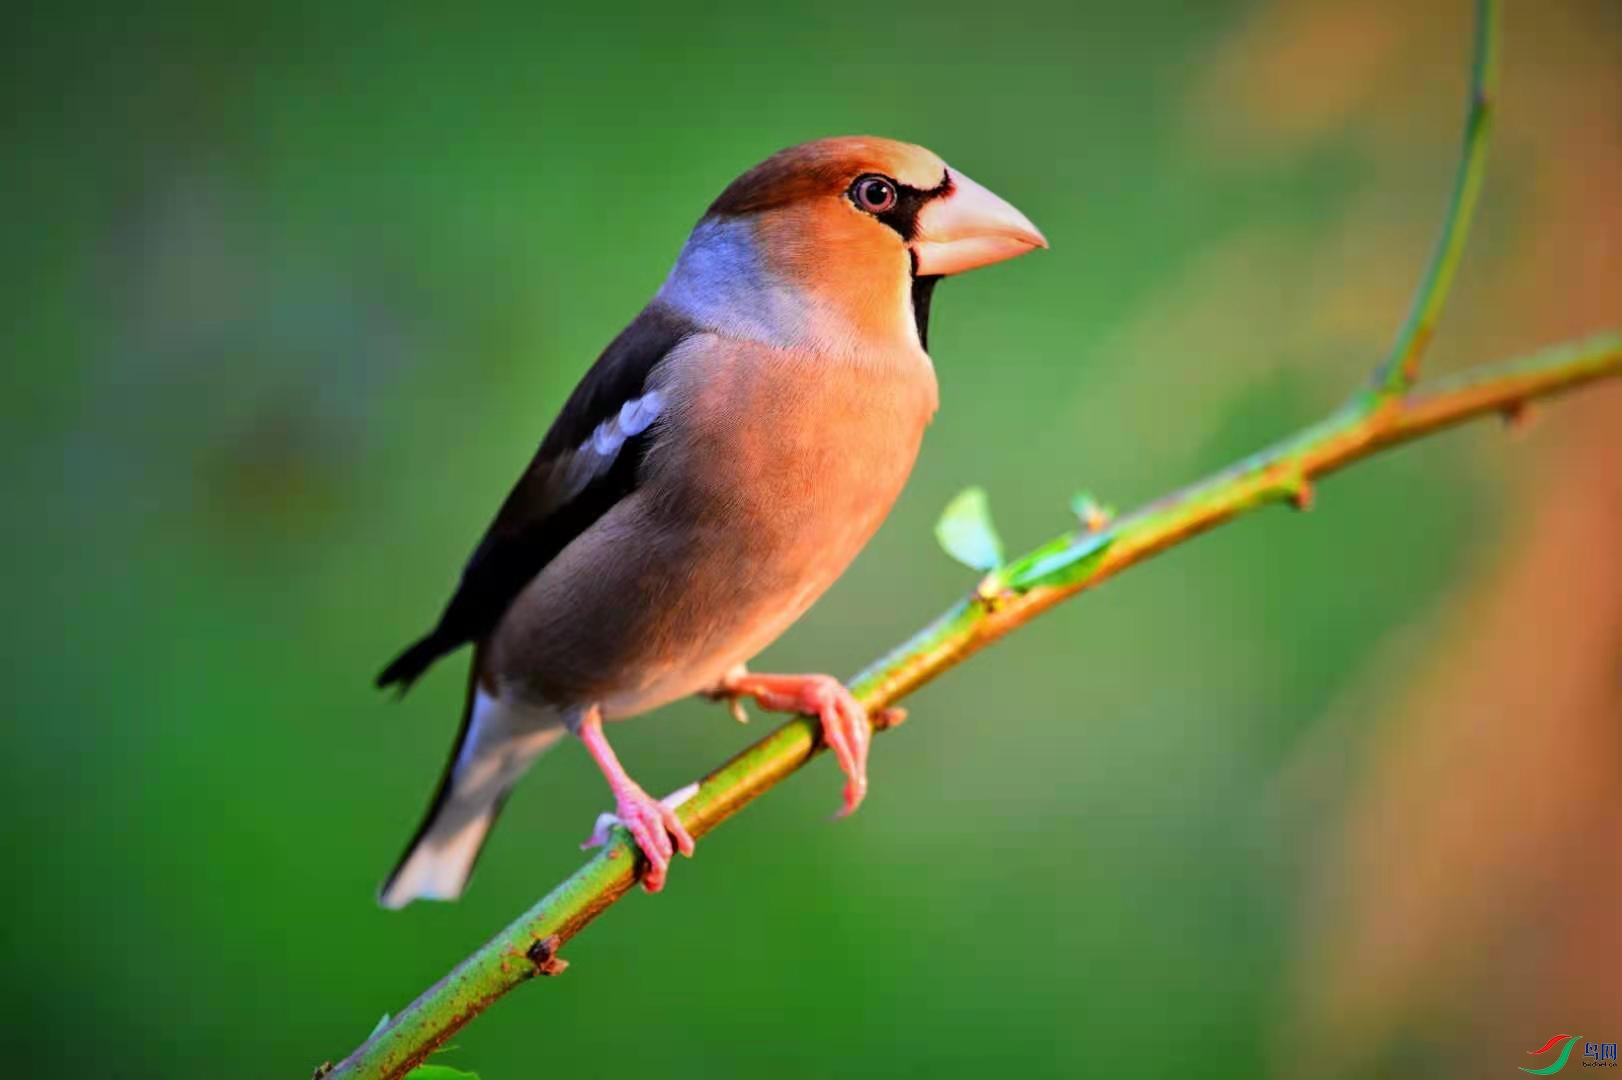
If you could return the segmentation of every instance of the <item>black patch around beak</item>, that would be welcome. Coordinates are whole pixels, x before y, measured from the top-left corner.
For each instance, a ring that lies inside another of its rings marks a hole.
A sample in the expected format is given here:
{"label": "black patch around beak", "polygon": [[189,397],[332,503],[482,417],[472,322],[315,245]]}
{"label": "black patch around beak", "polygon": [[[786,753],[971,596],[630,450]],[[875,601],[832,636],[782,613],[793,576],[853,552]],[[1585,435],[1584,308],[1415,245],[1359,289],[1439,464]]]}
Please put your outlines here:
{"label": "black patch around beak", "polygon": [[927,352],[928,346],[928,326],[934,289],[942,279],[939,275],[917,276],[916,271],[916,258],[913,257],[914,272],[911,279],[911,303],[917,333],[921,347]]}
{"label": "black patch around beak", "polygon": [[949,172],[944,172],[941,182],[932,189],[921,189],[900,183],[896,183],[897,197],[895,206],[876,217],[900,235],[904,242],[910,244],[916,237],[917,219],[924,206],[931,201],[948,195],[953,189],[953,183]]}

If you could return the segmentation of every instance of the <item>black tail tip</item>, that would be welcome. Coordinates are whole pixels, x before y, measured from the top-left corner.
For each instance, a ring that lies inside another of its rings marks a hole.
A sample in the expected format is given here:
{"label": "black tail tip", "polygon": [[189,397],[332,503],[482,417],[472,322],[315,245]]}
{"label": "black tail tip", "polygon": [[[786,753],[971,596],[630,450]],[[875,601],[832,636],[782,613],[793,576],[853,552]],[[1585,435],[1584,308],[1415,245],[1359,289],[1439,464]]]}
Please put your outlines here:
{"label": "black tail tip", "polygon": [[432,634],[411,645],[386,666],[375,679],[375,686],[380,689],[398,686],[400,694],[404,694],[438,657],[442,651]]}

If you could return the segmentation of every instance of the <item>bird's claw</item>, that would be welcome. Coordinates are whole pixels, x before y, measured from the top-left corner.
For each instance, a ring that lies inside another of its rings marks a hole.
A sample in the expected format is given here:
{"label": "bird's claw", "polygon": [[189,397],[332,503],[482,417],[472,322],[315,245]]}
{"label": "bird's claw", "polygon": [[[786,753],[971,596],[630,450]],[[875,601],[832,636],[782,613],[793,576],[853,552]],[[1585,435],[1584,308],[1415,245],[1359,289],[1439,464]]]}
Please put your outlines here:
{"label": "bird's claw", "polygon": [[698,784],[691,784],[660,800],[655,800],[642,789],[634,786],[616,792],[616,812],[598,814],[591,836],[579,846],[584,850],[606,844],[614,826],[624,826],[650,865],[643,877],[643,888],[651,894],[663,889],[671,859],[676,851],[690,858],[694,852],[694,842],[675,810],[698,790]]}
{"label": "bird's claw", "polygon": [[826,685],[812,690],[808,703],[814,708],[821,723],[824,741],[833,753],[846,777],[841,810],[834,817],[842,818],[854,813],[865,798],[868,786],[867,763],[871,729],[865,710],[841,683],[829,678]]}
{"label": "bird's claw", "polygon": [[591,833],[585,841],[581,842],[580,849],[587,850],[607,844],[612,828],[622,824],[621,819],[612,812],[602,812],[597,816]]}
{"label": "bird's claw", "polygon": [[842,807],[836,817],[845,817],[854,812],[864,799],[867,791],[867,764],[872,728],[864,708],[841,682],[827,675],[757,675],[746,672],[729,678],[720,687],[721,692],[735,696],[751,696],[763,707],[774,710],[798,712],[819,718],[824,741],[832,752],[846,778]]}

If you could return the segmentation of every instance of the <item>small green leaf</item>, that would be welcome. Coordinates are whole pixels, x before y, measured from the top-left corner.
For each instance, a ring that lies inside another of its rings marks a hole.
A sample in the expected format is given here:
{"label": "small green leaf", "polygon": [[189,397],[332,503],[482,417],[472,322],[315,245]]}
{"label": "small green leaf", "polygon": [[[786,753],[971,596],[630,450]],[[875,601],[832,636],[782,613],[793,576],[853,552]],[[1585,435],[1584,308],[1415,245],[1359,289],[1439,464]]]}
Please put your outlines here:
{"label": "small green leaf", "polygon": [[479,1080],[477,1074],[441,1065],[431,1064],[423,1064],[406,1074],[406,1080]]}
{"label": "small green leaf", "polygon": [[935,535],[943,550],[956,561],[972,569],[983,572],[993,571],[1004,563],[1002,545],[991,519],[986,493],[981,487],[971,487],[961,492],[950,501],[936,524]]}
{"label": "small green leaf", "polygon": [[1063,586],[1091,574],[1117,537],[1107,532],[1084,535],[1078,538],[1062,538],[1021,558],[1005,571],[1008,586],[1020,592],[1039,586]]}

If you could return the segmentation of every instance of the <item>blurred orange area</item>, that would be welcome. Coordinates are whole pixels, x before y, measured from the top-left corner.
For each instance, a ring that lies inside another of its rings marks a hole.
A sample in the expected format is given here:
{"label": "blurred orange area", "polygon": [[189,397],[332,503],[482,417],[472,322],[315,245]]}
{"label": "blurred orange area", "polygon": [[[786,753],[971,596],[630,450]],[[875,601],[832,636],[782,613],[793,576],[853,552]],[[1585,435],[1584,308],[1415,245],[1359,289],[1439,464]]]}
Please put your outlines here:
{"label": "blurred orange area", "polygon": [[[1288,0],[1258,5],[1196,81],[1190,121],[1211,154],[1238,155],[1243,149],[1274,158],[1316,140],[1348,138],[1365,150],[1355,164],[1359,179],[1353,205],[1340,221],[1328,254],[1344,254],[1320,298],[1322,326],[1350,332],[1389,325],[1387,313],[1367,296],[1406,295],[1417,252],[1402,248],[1426,233],[1412,217],[1424,210],[1423,201],[1406,199],[1416,183],[1434,186],[1436,215],[1445,199],[1444,170],[1455,154],[1464,107],[1474,6],[1463,0],[1421,6],[1385,0],[1353,6],[1329,0]],[[1468,309],[1469,317],[1450,317],[1440,346],[1446,355],[1479,358],[1484,347],[1500,353],[1615,320],[1622,308],[1622,63],[1622,8],[1608,0],[1558,0],[1534,5],[1503,4],[1499,93],[1489,170],[1491,179],[1453,310]],[[1494,312],[1501,312],[1525,340],[1505,341]],[[1355,307],[1365,312],[1362,322],[1349,317]]]}
{"label": "blurred orange area", "polygon": [[[1278,1024],[1276,1074],[1287,1077],[1311,1059],[1314,1075],[1506,1075],[1554,1030],[1616,1040],[1622,1019],[1622,597],[1622,389],[1612,386],[1559,406],[1559,423],[1530,454],[1498,437],[1471,440],[1479,470],[1496,484],[1511,483],[1513,513],[1498,551],[1461,574],[1427,628],[1394,634],[1286,771],[1279,796],[1283,818],[1328,799],[1336,827],[1313,835],[1287,1007]],[[1320,255],[1336,259],[1298,315],[1316,334],[1358,343],[1394,327],[1393,312],[1420,267],[1415,201],[1400,196],[1419,182],[1435,187],[1438,212],[1463,112],[1471,6],[1293,0],[1259,5],[1196,84],[1189,110],[1206,152],[1273,160],[1331,136],[1365,148],[1352,163],[1356,189]],[[1431,365],[1501,356],[1617,322],[1622,301],[1622,7],[1601,0],[1506,5],[1500,93],[1487,197]]]}
{"label": "blurred orange area", "polygon": [[1294,980],[1294,1006],[1280,1030],[1281,1067],[1314,1046],[1340,1064],[1340,1075],[1365,1075],[1415,1030],[1449,1050],[1441,1075],[1474,1076],[1509,1061],[1519,1044],[1536,1045],[1545,1029],[1614,1033],[1622,1002],[1615,974],[1622,960],[1622,864],[1616,858],[1622,833],[1622,486],[1622,390],[1607,388],[1562,407],[1562,429],[1521,480],[1519,513],[1499,555],[1462,579],[1431,635],[1405,635],[1392,651],[1403,655],[1367,674],[1378,686],[1357,692],[1358,704],[1331,713],[1330,724],[1373,731],[1343,792],[1342,825],[1311,858],[1313,885],[1303,912]]}

